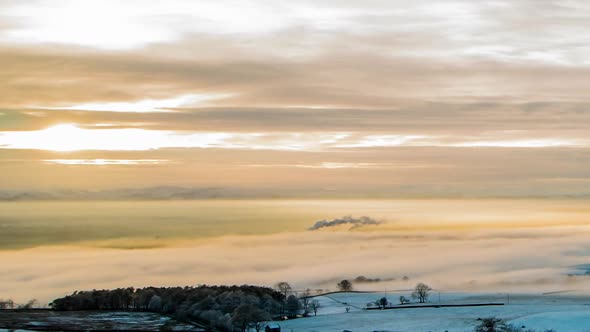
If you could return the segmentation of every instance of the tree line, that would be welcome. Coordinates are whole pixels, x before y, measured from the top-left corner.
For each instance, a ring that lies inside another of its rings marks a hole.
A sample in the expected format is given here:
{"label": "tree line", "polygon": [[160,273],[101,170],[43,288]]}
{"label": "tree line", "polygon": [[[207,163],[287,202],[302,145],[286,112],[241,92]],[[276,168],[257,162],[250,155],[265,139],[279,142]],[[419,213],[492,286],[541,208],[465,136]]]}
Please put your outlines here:
{"label": "tree line", "polygon": [[77,291],[67,296],[53,300],[49,306],[55,310],[65,311],[74,310],[128,310],[147,311],[168,314],[179,320],[199,323],[212,330],[219,331],[245,331],[251,328],[260,331],[264,323],[284,313],[288,306],[288,300],[283,293],[270,288],[246,285],[238,286],[209,286],[204,285],[195,287],[171,287],[121,288],[110,290]]}
{"label": "tree line", "polygon": [[27,302],[22,304],[18,304],[13,301],[12,299],[8,299],[6,300],[0,299],[0,310],[12,309],[23,310],[28,310],[33,308],[37,306],[38,305],[38,301],[36,299],[32,299]]}

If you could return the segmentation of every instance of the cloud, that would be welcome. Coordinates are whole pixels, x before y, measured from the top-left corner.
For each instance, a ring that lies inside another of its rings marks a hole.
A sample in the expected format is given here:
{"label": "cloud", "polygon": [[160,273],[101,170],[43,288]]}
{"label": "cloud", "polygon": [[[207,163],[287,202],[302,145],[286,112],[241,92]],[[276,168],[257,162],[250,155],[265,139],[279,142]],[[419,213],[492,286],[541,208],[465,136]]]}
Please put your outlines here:
{"label": "cloud", "polygon": [[[579,183],[586,183],[590,116],[587,92],[590,88],[587,38],[589,7],[584,1],[520,1],[512,3],[460,1],[450,3],[371,0],[360,5],[352,1],[277,1],[272,4],[254,0],[246,6],[229,6],[224,2],[173,1],[165,6],[149,1],[145,4],[90,0],[84,7],[70,1],[0,2],[0,61],[4,66],[0,74],[1,108],[0,134],[41,130],[68,122],[86,130],[105,130],[101,135],[93,133],[81,148],[104,149],[94,159],[132,160],[128,155],[112,156],[117,145],[144,149],[149,156],[134,159],[169,160],[176,165],[167,169],[125,169],[110,165],[90,173],[67,165],[37,165],[40,160],[69,158],[60,156],[31,160],[39,144],[17,144],[12,140],[0,144],[22,148],[18,158],[2,158],[0,181],[5,187],[96,187],[107,183],[125,186],[178,185],[181,180],[217,186],[232,182],[239,186],[270,182],[272,186],[314,182],[307,187],[365,190],[372,187],[380,195],[424,193],[458,195],[535,194],[578,195],[588,191]],[[109,138],[130,132],[109,130],[150,130],[150,140],[141,135],[112,143]],[[256,172],[236,165],[304,165],[294,170],[266,167]],[[333,165],[376,165],[362,172],[362,167],[326,168],[324,162]],[[242,160],[230,157],[218,147],[227,148]],[[102,18],[111,17],[113,24],[105,29]],[[220,141],[214,137],[227,133],[233,138]],[[253,148],[279,151],[254,152]],[[204,168],[217,166],[218,172]],[[3,156],[17,152],[2,151]]]}
{"label": "cloud", "polygon": [[[31,4],[10,1],[1,3],[3,15],[0,19],[0,60],[5,66],[0,82],[4,107],[98,105],[130,106],[142,100],[165,100],[188,94],[232,94],[227,98],[215,101],[217,106],[270,107],[314,106],[360,108],[391,108],[408,101],[574,101],[586,101],[589,50],[583,32],[588,29],[587,15],[590,8],[582,1],[572,1],[565,5],[557,1],[533,2],[527,0],[509,4],[462,1],[440,4],[421,0],[410,5],[387,1],[373,1],[363,6],[343,1],[322,3],[277,1],[271,5],[255,0],[242,7],[232,3],[172,1],[175,5],[162,6],[152,1],[145,4],[93,1],[81,6],[73,2],[52,3],[41,1]],[[102,18],[108,16],[113,25],[105,29]],[[536,13],[525,17],[513,14],[522,12]],[[538,36],[529,34],[533,26]],[[250,19],[242,20],[246,11]]]}
{"label": "cloud", "polygon": [[166,164],[170,161],[167,160],[147,159],[132,160],[126,159],[49,159],[44,161],[44,162],[53,164],[72,165],[99,166],[110,165],[157,165]]}
{"label": "cloud", "polygon": [[333,227],[337,227],[343,225],[353,225],[348,229],[351,230],[356,229],[364,226],[371,225],[379,225],[383,223],[382,221],[379,221],[366,216],[363,216],[359,218],[354,218],[351,216],[346,216],[344,217],[335,219],[327,221],[328,220],[321,220],[316,222],[312,227],[308,228],[308,230],[313,231],[321,229]]}
{"label": "cloud", "polygon": [[[168,149],[137,151],[84,151],[62,152],[8,149],[2,150],[0,165],[0,181],[3,191],[34,192],[55,192],[58,188],[90,191],[104,191],[127,188],[151,188],[159,186],[172,186],[186,188],[224,188],[227,192],[252,193],[251,197],[363,198],[476,197],[590,197],[588,182],[590,178],[590,148],[533,148],[388,147],[384,148],[362,148],[325,151],[302,151],[234,149]],[[169,160],[166,165],[109,165],[94,167],[76,165],[50,164],[43,160],[70,159],[90,160],[101,159],[124,160]]]}
{"label": "cloud", "polygon": [[[183,109],[170,109],[167,113],[101,112],[88,112],[68,110],[31,110],[3,109],[5,121],[0,124],[0,130],[39,130],[58,123],[74,123],[88,129],[138,128],[155,130],[252,133],[335,133],[389,138],[426,136],[435,138],[428,143],[442,145],[469,142],[496,140],[556,139],[589,140],[584,124],[590,120],[589,104],[585,102],[545,102],[523,103],[499,102],[476,103],[466,102],[443,102],[431,103],[417,102],[401,104],[389,109],[355,108],[236,107],[236,106]],[[559,119],[555,119],[555,110],[559,110]]]}
{"label": "cloud", "polygon": [[[11,65],[3,73],[0,87],[8,93],[1,103],[6,107],[23,107],[38,106],[54,108],[88,104],[103,109],[109,105],[124,105],[128,107],[145,100],[164,100],[190,94],[228,96],[214,101],[213,105],[249,107],[311,106],[361,108],[392,108],[409,101],[476,101],[503,100],[524,102],[545,101],[584,101],[588,83],[585,79],[588,69],[584,66],[566,66],[558,64],[531,61],[515,63],[462,55],[455,58],[431,56],[417,58],[414,54],[392,56],[385,51],[370,52],[372,45],[364,45],[368,50],[354,51],[349,48],[331,52],[323,50],[312,56],[300,58],[287,58],[271,54],[249,54],[251,48],[231,50],[239,41],[220,39],[212,41],[211,49],[223,50],[217,58],[174,56],[175,52],[195,48],[191,39],[170,47],[166,45],[153,46],[157,50],[120,52],[100,52],[73,50],[58,52],[44,46],[19,48],[3,46],[0,50],[0,60]],[[340,40],[335,36],[331,36],[344,46],[358,41],[352,40]],[[553,80],[539,80],[540,77],[553,77]]]}
{"label": "cloud", "polygon": [[[84,148],[101,147],[101,141],[107,142],[113,133],[143,133],[182,139],[159,143],[164,147],[176,147],[191,146],[183,137],[221,135],[236,137],[222,144],[231,148],[308,149],[363,148],[394,146],[507,147],[526,147],[577,146],[583,147],[590,145],[590,138],[584,124],[590,120],[590,112],[586,112],[587,103],[527,103],[521,104],[499,103],[419,103],[388,110],[374,109],[252,108],[224,108],[174,109],[169,113],[92,112],[57,110],[18,111],[14,110],[4,110],[6,121],[0,124],[0,136],[14,135],[19,136],[31,135],[52,125],[70,123],[78,128],[80,133],[97,136],[105,135],[106,139],[92,139],[93,144]],[[158,146],[148,140],[136,138],[134,142],[153,148]],[[560,119],[555,121],[554,108],[560,108]],[[121,149],[127,149],[121,141]],[[531,117],[536,119],[532,124]]]}

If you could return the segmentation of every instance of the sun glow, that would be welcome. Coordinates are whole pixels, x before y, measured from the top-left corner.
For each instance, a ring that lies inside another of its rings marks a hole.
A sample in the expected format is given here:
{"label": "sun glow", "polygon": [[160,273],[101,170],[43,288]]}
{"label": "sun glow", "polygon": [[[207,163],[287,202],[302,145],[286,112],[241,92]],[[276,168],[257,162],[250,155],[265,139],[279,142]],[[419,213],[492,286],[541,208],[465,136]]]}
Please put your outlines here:
{"label": "sun glow", "polygon": [[[72,124],[60,124],[36,132],[25,132],[19,133],[19,140],[14,142],[13,146],[17,149],[19,145],[24,147],[28,146],[33,146],[41,141],[46,145],[48,150],[63,151],[70,151],[77,150],[76,146],[81,143],[78,139],[82,130]],[[43,140],[39,140],[40,137]]]}
{"label": "sun glow", "polygon": [[31,108],[40,109],[59,109],[64,110],[91,111],[143,113],[154,112],[172,112],[171,109],[185,107],[205,106],[209,101],[226,98],[232,94],[188,94],[171,98],[161,99],[146,99],[137,101],[123,102],[118,102],[86,103],[73,105],[64,107],[54,106],[49,107],[32,105]]}
{"label": "sun glow", "polygon": [[[104,150],[117,151],[137,151],[168,148],[218,148],[241,149],[309,151],[338,148],[345,146],[356,146],[359,139],[363,146],[367,144],[365,136],[355,137],[334,133],[288,133],[274,134],[248,133],[198,132],[159,130],[155,130],[135,128],[115,128],[93,129],[81,128],[74,124],[60,124],[42,130],[32,131],[17,131],[0,133],[0,148],[15,149],[32,149],[56,151]],[[395,141],[390,144],[402,145],[404,142]],[[339,165],[323,165],[322,167],[337,167]],[[379,147],[384,143],[379,142]]]}
{"label": "sun glow", "polygon": [[183,135],[170,131],[150,130],[130,128],[122,129],[82,129],[73,124],[60,124],[39,131],[6,132],[0,135],[0,147],[14,149],[35,149],[56,151],[105,150],[137,151],[173,147],[211,147],[221,144],[233,135],[224,133],[196,133]]}
{"label": "sun glow", "polygon": [[[587,147],[587,142],[559,139],[549,139],[502,141],[460,141],[456,143],[441,142],[432,137],[416,135],[366,135],[355,133],[331,133],[321,132],[303,133],[297,132],[263,133],[209,132],[160,130],[133,128],[112,128],[105,126],[94,128],[81,128],[74,124],[60,124],[42,130],[30,131],[14,131],[0,132],[0,149],[30,149],[56,151],[104,150],[113,151],[141,151],[168,148],[212,148],[254,150],[313,151],[325,151],[343,149],[381,147],[420,146],[433,146],[455,148],[471,147],[476,148],[496,147],[511,148],[576,147]],[[373,167],[375,165],[361,164],[324,163],[314,167],[327,168]]]}

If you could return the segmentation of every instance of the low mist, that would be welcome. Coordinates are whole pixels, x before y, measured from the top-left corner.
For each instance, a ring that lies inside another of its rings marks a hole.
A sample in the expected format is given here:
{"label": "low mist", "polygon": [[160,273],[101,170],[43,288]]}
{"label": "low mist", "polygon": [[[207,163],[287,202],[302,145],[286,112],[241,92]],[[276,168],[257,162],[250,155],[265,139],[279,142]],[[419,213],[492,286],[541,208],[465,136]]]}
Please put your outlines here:
{"label": "low mist", "polygon": [[[425,282],[437,290],[523,292],[552,292],[564,290],[590,291],[590,276],[585,275],[590,259],[590,226],[586,226],[587,205],[582,202],[544,202],[540,205],[533,202],[427,201],[290,201],[160,203],[153,205],[130,203],[61,204],[33,205],[20,203],[2,206],[1,237],[16,247],[4,246],[0,251],[2,270],[0,277],[0,296],[22,302],[35,297],[43,303],[77,290],[124,287],[165,286],[209,284],[252,284],[272,286],[279,281],[288,281],[296,289],[335,289],[338,280],[349,279],[357,290],[410,289],[418,282]],[[368,217],[329,218],[335,215],[372,215]]]}

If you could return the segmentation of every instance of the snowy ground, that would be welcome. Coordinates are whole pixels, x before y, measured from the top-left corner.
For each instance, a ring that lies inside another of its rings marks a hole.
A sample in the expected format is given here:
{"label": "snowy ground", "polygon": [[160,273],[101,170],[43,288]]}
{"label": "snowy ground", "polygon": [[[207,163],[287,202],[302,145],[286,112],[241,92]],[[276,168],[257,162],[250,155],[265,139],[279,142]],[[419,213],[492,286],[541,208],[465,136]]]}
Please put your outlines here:
{"label": "snowy ground", "polygon": [[168,317],[153,313],[135,312],[117,312],[79,311],[57,312],[46,310],[16,311],[7,310],[0,312],[0,332],[11,331],[48,330],[52,331],[67,330],[105,330],[112,331],[116,330],[123,331],[159,331],[165,328],[174,331],[192,331],[197,330],[194,326],[181,323],[174,320]]}
{"label": "snowy ground", "polygon": [[[347,330],[354,332],[388,331],[399,332],[445,332],[472,332],[478,318],[495,317],[502,318],[519,327],[525,326],[524,330],[531,328],[541,332],[547,329],[553,329],[558,332],[590,332],[590,296],[575,295],[575,293],[544,294],[456,293],[440,293],[432,292],[429,304],[442,304],[506,303],[500,306],[423,308],[380,310],[362,310],[369,302],[373,302],[386,295],[389,300],[396,303],[400,295],[408,296],[408,293],[339,293],[316,297],[321,306],[317,317],[303,318],[280,322],[283,332],[340,332]],[[0,313],[0,332],[6,332],[7,325],[24,331],[51,326],[67,326],[85,327],[89,329],[130,330],[137,329],[159,331],[163,325],[172,323],[169,318],[154,314],[125,312],[76,312],[58,313],[47,311],[38,312]],[[176,330],[189,330],[193,328],[176,322],[171,327]]]}
{"label": "snowy ground", "polygon": [[[468,303],[501,302],[506,304],[501,306],[399,309],[395,310],[360,310],[369,302],[376,300],[385,295],[382,293],[340,293],[327,296],[322,296],[315,298],[320,301],[321,307],[317,317],[303,318],[281,322],[282,331],[289,332],[317,331],[326,332],[349,330],[354,332],[361,331],[372,331],[451,332],[470,332],[478,322],[478,318],[494,317],[502,318],[517,326],[535,329],[541,332],[547,329],[553,329],[559,332],[590,332],[590,297],[573,295],[568,293],[547,295],[537,294],[483,294],[449,293],[440,294],[440,304],[463,304]],[[439,304],[439,293],[433,292],[430,299],[431,304]],[[388,293],[387,298],[391,301],[397,301],[400,295],[409,294]],[[351,312],[346,312],[347,306]]]}

